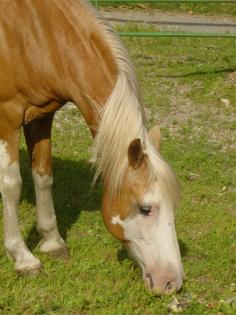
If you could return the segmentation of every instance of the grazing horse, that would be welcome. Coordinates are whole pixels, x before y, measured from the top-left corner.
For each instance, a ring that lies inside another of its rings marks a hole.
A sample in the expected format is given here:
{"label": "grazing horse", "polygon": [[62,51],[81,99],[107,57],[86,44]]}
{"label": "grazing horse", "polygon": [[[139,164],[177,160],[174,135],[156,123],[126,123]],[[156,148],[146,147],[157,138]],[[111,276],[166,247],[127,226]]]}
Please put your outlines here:
{"label": "grazing horse", "polygon": [[52,172],[50,137],[54,113],[68,101],[74,102],[80,110],[94,137],[93,152],[97,166],[96,177],[101,175],[104,185],[102,208],[104,222],[110,232],[126,246],[142,268],[144,281],[151,291],[169,293],[179,289],[183,281],[183,271],[174,222],[174,209],[177,203],[179,193],[176,179],[171,169],[159,154],[160,138],[158,127],[154,127],[149,133],[146,131],[140,93],[134,69],[126,50],[115,33],[98,15],[94,8],[87,1],[73,0],[6,0],[0,2],[0,187],[3,203],[4,229],[4,243],[7,253],[15,262],[15,270],[22,273],[34,273],[40,271],[41,263],[28,249],[21,235],[17,215],[21,189],[21,178],[19,168],[19,136],[21,127],[23,127],[31,163],[36,196],[37,220],[37,228],[42,237],[38,248],[43,252],[61,254],[66,252],[65,243],[58,231],[51,192]]}

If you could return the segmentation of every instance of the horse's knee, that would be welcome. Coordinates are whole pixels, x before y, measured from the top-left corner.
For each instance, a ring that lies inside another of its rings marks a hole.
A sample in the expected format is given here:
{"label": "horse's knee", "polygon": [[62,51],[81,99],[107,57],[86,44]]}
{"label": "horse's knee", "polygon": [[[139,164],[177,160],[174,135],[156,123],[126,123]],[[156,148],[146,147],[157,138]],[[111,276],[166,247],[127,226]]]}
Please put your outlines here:
{"label": "horse's knee", "polygon": [[43,190],[51,189],[53,182],[53,177],[48,175],[40,175],[38,172],[34,171],[33,172],[33,177],[36,188],[36,189]]}
{"label": "horse's knee", "polygon": [[24,244],[22,240],[22,239],[15,238],[9,237],[5,237],[4,242],[4,246],[9,256],[13,258],[14,259],[19,248]]}
{"label": "horse's knee", "polygon": [[0,185],[1,192],[4,199],[4,197],[8,199],[10,198],[12,199],[19,198],[19,197],[21,190],[22,182],[19,169],[19,165],[18,162],[12,162],[4,171],[3,169],[2,179]]}

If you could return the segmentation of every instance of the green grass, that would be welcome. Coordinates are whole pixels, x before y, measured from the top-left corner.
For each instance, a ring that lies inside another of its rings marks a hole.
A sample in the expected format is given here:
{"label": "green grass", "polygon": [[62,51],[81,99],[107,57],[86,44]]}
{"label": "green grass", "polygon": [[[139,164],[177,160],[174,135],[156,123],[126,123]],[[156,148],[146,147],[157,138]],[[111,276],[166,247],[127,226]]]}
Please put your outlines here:
{"label": "green grass", "polygon": [[168,12],[178,12],[196,14],[217,15],[236,16],[236,1],[233,3],[175,3],[165,2],[161,3],[155,2],[150,2],[146,1],[144,2],[136,0],[136,3],[130,3],[124,0],[117,2],[111,2],[113,1],[103,3],[101,2],[100,7],[127,7],[131,9],[141,9],[146,10],[155,9]]}
{"label": "green grass", "polygon": [[[142,89],[145,106],[150,126],[157,122],[161,125],[162,139],[162,154],[171,163],[182,186],[182,202],[176,214],[176,228],[181,249],[186,278],[182,291],[174,296],[156,297],[147,292],[143,284],[140,271],[133,264],[119,242],[114,239],[105,229],[100,213],[102,188],[99,184],[94,189],[90,186],[94,173],[89,164],[91,138],[84,122],[77,109],[70,107],[58,112],[55,118],[53,133],[54,179],[54,196],[59,228],[70,250],[71,258],[67,261],[54,260],[38,252],[36,246],[39,240],[35,225],[34,195],[25,146],[23,138],[21,142],[21,167],[24,186],[20,211],[20,224],[28,246],[44,265],[41,275],[34,277],[25,277],[15,274],[13,263],[9,261],[2,246],[0,250],[0,280],[2,288],[0,296],[0,314],[92,314],[110,315],[129,314],[152,315],[173,313],[170,306],[178,303],[182,305],[181,315],[224,314],[233,315],[236,311],[235,245],[236,181],[235,127],[236,115],[236,78],[230,75],[236,68],[235,52],[236,41],[228,39],[133,39],[125,40],[136,66]],[[1,238],[3,228],[1,223]]]}

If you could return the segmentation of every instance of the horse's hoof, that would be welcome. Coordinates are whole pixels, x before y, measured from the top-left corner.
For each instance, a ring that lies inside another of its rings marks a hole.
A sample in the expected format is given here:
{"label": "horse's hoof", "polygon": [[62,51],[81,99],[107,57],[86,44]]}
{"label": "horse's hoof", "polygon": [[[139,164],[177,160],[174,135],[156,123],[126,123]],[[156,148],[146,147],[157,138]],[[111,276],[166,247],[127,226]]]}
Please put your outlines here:
{"label": "horse's hoof", "polygon": [[50,241],[41,241],[38,246],[39,246],[39,250],[43,253],[48,255],[51,257],[56,258],[67,259],[70,257],[69,252],[65,244],[64,240],[61,239],[60,242]]}
{"label": "horse's hoof", "polygon": [[49,253],[50,256],[54,258],[66,260],[70,258],[70,255],[68,250],[65,245],[64,247],[59,248],[51,251]]}
{"label": "horse's hoof", "polygon": [[54,240],[50,240],[46,241],[42,240],[39,244],[38,246],[40,251],[45,254],[49,255],[51,257],[55,258],[68,259],[69,257],[69,252],[67,248],[66,247],[64,240],[61,238],[61,239],[56,241]]}
{"label": "horse's hoof", "polygon": [[16,272],[21,275],[34,276],[38,276],[36,275],[40,274],[42,267],[41,263],[40,262],[38,263],[33,265],[27,264],[29,265],[22,263],[24,264],[20,264],[15,267]]}

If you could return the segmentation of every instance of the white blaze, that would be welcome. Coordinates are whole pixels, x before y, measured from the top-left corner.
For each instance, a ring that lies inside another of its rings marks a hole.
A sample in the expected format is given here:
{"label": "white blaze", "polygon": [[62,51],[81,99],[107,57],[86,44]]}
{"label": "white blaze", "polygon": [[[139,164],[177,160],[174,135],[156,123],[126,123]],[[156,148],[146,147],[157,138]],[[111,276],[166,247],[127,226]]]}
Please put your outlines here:
{"label": "white blaze", "polygon": [[150,215],[143,215],[138,208],[135,212],[124,220],[121,220],[119,216],[115,216],[111,219],[113,224],[119,224],[123,227],[125,238],[130,241],[129,244],[132,253],[140,264],[144,272],[153,272],[159,268],[162,269],[168,268],[168,266],[172,266],[175,270],[178,276],[182,279],[183,273],[180,253],[175,230],[173,208],[161,194],[158,189],[157,184],[156,187],[148,191],[144,196],[142,201],[142,205],[147,205],[152,207]]}

